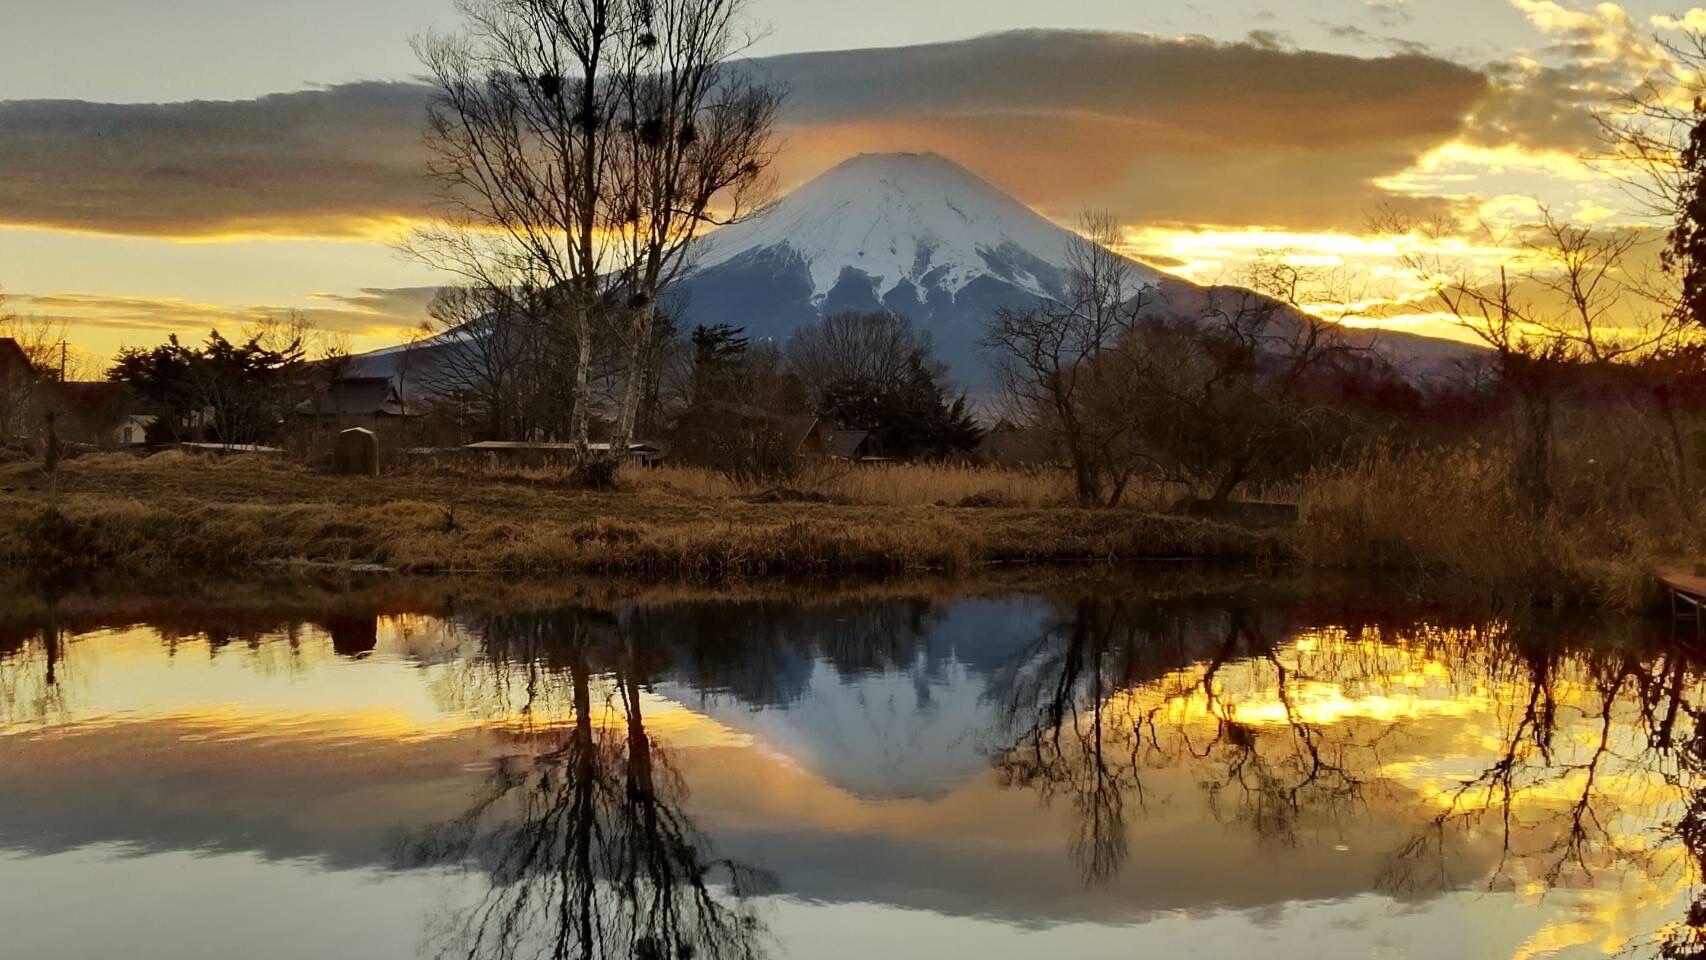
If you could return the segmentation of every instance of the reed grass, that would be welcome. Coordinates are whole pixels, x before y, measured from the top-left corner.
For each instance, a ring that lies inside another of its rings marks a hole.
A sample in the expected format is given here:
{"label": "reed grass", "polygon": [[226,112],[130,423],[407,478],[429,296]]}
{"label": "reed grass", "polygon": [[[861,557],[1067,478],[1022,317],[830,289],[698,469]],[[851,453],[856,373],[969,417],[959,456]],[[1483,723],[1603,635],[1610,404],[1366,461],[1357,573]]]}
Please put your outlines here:
{"label": "reed grass", "polygon": [[1704,554],[1706,545],[1689,516],[1693,507],[1654,475],[1667,468],[1648,453],[1617,452],[1616,426],[1583,427],[1560,446],[1553,468],[1555,496],[1540,508],[1517,497],[1510,448],[1498,444],[1472,445],[1450,450],[1409,451],[1376,450],[1354,463],[1317,471],[1304,486],[1296,545],[1303,562],[1324,567],[1397,570],[1446,575],[1472,583],[1501,599],[1524,604],[1639,609],[1655,605],[1654,568]]}

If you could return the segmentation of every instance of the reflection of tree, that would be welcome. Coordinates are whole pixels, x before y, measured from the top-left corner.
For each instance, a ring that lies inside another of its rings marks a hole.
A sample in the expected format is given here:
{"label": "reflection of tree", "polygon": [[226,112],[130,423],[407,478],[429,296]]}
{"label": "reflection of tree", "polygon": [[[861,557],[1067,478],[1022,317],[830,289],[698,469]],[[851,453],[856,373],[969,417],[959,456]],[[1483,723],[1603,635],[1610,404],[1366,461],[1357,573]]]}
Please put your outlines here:
{"label": "reflection of tree", "polygon": [[64,714],[66,709],[64,686],[65,633],[51,617],[48,622],[33,630],[14,636],[0,636],[0,726],[16,723],[42,723]]}
{"label": "reflection of tree", "polygon": [[[440,955],[474,957],[628,958],[751,957],[760,954],[761,931],[744,898],[765,879],[750,868],[708,858],[706,843],[682,811],[686,785],[646,730],[643,698],[647,650],[608,618],[568,613],[493,619],[483,625],[488,669],[461,674],[466,699],[491,698],[519,707],[524,721],[517,739],[527,751],[500,764],[465,815],[413,839],[405,854],[409,863],[471,863],[490,875],[488,893],[460,919],[457,935],[445,943]],[[719,879],[729,887],[725,895],[712,890]]]}
{"label": "reflection of tree", "polygon": [[1629,804],[1628,791],[1644,769],[1668,768],[1676,756],[1670,748],[1683,687],[1678,663],[1669,655],[1645,663],[1633,648],[1572,651],[1547,628],[1503,626],[1473,633],[1472,643],[1449,653],[1455,663],[1473,665],[1480,681],[1499,693],[1498,734],[1492,760],[1479,771],[1441,790],[1438,812],[1423,829],[1396,849],[1383,883],[1396,891],[1441,886],[1448,882],[1446,847],[1451,836],[1492,821],[1500,847],[1489,885],[1507,881],[1515,868],[1549,887],[1591,877],[1597,869],[1644,857],[1643,844],[1629,845],[1610,824]]}
{"label": "reflection of tree", "polygon": [[[1371,734],[1344,726],[1330,726],[1307,718],[1299,708],[1294,692],[1295,685],[1315,678],[1283,663],[1273,634],[1261,628],[1249,611],[1235,610],[1228,612],[1225,639],[1201,672],[1200,685],[1205,712],[1214,719],[1215,733],[1205,745],[1192,744],[1188,727],[1179,732],[1193,757],[1218,767],[1204,781],[1213,802],[1235,793],[1238,818],[1249,824],[1261,838],[1295,844],[1299,823],[1308,810],[1337,813],[1360,797],[1364,777],[1352,771],[1374,767],[1380,742],[1396,727],[1387,723]],[[1227,664],[1241,660],[1266,669],[1267,684],[1282,709],[1284,722],[1276,727],[1240,723],[1237,702],[1228,699],[1217,682]],[[1264,736],[1271,729],[1278,735]]]}
{"label": "reflection of tree", "polygon": [[1065,794],[1077,816],[1070,848],[1088,883],[1105,881],[1118,873],[1126,858],[1125,797],[1129,791],[1140,806],[1144,798],[1138,758],[1144,731],[1134,718],[1108,714],[1107,697],[1118,681],[1112,674],[1121,668],[1116,655],[1131,652],[1130,637],[1115,638],[1117,620],[1092,599],[1078,601],[1073,618],[1054,626],[997,678],[992,692],[1001,707],[1004,727],[1016,733],[994,752],[993,761],[1004,785],[1036,790],[1045,802]]}
{"label": "reflection of tree", "polygon": [[[1357,799],[1362,785],[1355,766],[1371,762],[1385,732],[1358,738],[1309,720],[1294,702],[1293,685],[1311,679],[1287,665],[1259,618],[1243,610],[1160,609],[1122,601],[1085,597],[997,675],[990,692],[1001,708],[1000,743],[991,755],[1002,784],[1034,790],[1046,801],[1067,796],[1075,814],[1072,853],[1087,883],[1106,882],[1119,872],[1127,857],[1126,816],[1128,799],[1144,807],[1144,769],[1189,765],[1217,811],[1248,825],[1264,840],[1292,844],[1304,816],[1335,812]],[[1223,688],[1223,671],[1233,663],[1264,666],[1263,682],[1284,709],[1282,724],[1256,724],[1240,720],[1240,702]]]}
{"label": "reflection of tree", "polygon": [[[1071,851],[1087,882],[1107,882],[1126,865],[1128,818],[1149,808],[1159,769],[1185,770],[1221,814],[1269,842],[1294,843],[1304,823],[1333,822],[1358,811],[1371,788],[1428,805],[1423,829],[1396,845],[1379,880],[1387,891],[1411,894],[1453,888],[1466,877],[1455,861],[1471,838],[1492,837],[1490,884],[1585,885],[1600,873],[1629,867],[1653,875],[1668,868],[1662,851],[1682,847],[1693,877],[1706,876],[1706,741],[1698,662],[1672,649],[1655,650],[1599,624],[1580,631],[1555,622],[1506,623],[1455,629],[1419,625],[1345,632],[1301,631],[1237,608],[1170,607],[1085,596],[1076,601],[995,677],[991,690],[1002,719],[992,758],[1002,783],[1068,801],[1075,817]],[[1489,729],[1472,734],[1492,744],[1491,758],[1467,774],[1441,773],[1420,785],[1395,781],[1384,765],[1396,735],[1420,721],[1402,715],[1337,715],[1317,708],[1319,690],[1369,694],[1423,660],[1442,669],[1443,693],[1490,709]],[[1706,958],[1705,891],[1657,943],[1663,957]],[[1656,838],[1646,829],[1668,823]]]}

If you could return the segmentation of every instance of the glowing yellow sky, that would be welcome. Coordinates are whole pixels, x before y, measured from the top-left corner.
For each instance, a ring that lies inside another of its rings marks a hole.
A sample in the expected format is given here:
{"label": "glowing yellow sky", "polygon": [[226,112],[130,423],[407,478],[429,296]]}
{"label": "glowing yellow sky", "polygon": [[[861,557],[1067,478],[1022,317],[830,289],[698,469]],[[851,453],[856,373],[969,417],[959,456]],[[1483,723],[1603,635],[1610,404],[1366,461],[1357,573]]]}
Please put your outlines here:
{"label": "glowing yellow sky", "polygon": [[[1251,257],[1281,249],[1298,262],[1354,274],[1366,295],[1352,322],[1462,339],[1469,336],[1425,303],[1425,286],[1395,266],[1395,243],[1372,233],[1366,222],[1383,204],[1458,218],[1462,254],[1486,266],[1513,252],[1475,239],[1481,228],[1512,229],[1533,221],[1541,204],[1564,220],[1607,229],[1643,224],[1615,177],[1625,171],[1585,159],[1596,150],[1591,115],[1620,90],[1677,68],[1660,41],[1706,21],[1706,11],[1669,16],[1649,4],[1520,0],[1468,5],[1377,18],[1393,36],[1377,37],[1362,3],[1337,11],[1341,29],[1322,34],[1312,22],[1275,15],[1276,30],[1240,40],[1204,10],[1205,41],[1184,24],[1136,23],[1155,34],[1057,35],[1048,42],[1070,52],[1077,76],[1035,41],[988,38],[866,58],[895,66],[900,87],[861,93],[844,59],[790,69],[840,86],[828,92],[799,84],[800,112],[786,116],[776,173],[784,191],[860,150],[937,150],[959,161],[1065,226],[1087,208],[1109,208],[1126,226],[1126,251],[1198,282],[1229,281]],[[10,204],[0,175],[0,281],[13,311],[66,324],[71,342],[97,368],[121,346],[153,344],[172,332],[196,339],[213,325],[230,332],[263,315],[300,310],[362,350],[397,343],[424,319],[425,289],[448,279],[397,253],[396,245],[426,204],[415,113],[388,111],[408,91],[381,85],[329,91],[310,124],[283,99],[174,105],[187,129],[205,123],[210,148],[242,123],[281,125],[280,151],[312,145],[308,158],[202,155],[192,135],[141,140],[115,151],[159,149],[165,156],[140,167],[108,155],[87,166],[88,146],[49,124],[40,151],[66,150],[64,169],[29,174]],[[1472,7],[1485,18],[1488,45],[1473,55],[1439,46]],[[1006,86],[1015,72],[1032,77],[1034,92]],[[114,113],[115,135],[135,120]]]}

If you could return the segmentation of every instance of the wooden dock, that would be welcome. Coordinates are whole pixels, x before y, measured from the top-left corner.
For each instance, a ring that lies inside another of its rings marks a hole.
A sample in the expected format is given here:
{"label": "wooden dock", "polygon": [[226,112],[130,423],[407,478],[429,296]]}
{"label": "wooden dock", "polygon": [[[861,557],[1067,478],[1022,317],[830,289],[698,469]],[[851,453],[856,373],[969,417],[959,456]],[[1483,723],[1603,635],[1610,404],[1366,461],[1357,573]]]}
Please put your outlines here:
{"label": "wooden dock", "polygon": [[1706,637],[1706,568],[1696,566],[1691,568],[1675,567],[1659,569],[1656,573],[1658,580],[1670,595],[1673,621],[1693,621],[1697,640]]}

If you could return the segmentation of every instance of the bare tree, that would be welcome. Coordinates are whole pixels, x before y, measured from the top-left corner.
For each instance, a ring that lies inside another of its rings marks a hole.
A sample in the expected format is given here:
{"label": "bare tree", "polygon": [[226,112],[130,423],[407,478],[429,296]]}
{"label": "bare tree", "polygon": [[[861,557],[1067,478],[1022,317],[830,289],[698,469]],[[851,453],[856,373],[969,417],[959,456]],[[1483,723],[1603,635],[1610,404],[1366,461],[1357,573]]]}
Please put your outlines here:
{"label": "bare tree", "polygon": [[772,132],[782,93],[731,62],[752,41],[743,21],[748,0],[635,0],[633,17],[636,39],[622,48],[627,57],[619,69],[618,145],[613,215],[608,226],[626,262],[624,285],[630,311],[625,382],[612,436],[611,450],[618,456],[631,438],[648,379],[641,367],[652,349],[660,295],[686,264],[690,244],[707,226],[734,222],[752,214],[766,198],[770,184],[764,174],[773,156]]}
{"label": "bare tree", "polygon": [[1385,366],[1368,344],[1352,344],[1344,324],[1358,315],[1364,298],[1344,271],[1300,265],[1289,250],[1261,251],[1243,270],[1236,285],[1211,287],[1195,314],[1147,323],[1122,353],[1129,396],[1122,400],[1161,478],[1209,488],[1211,502],[1224,503],[1238,488],[1259,475],[1301,470],[1335,435],[1323,428],[1342,417],[1330,390],[1319,390],[1320,383],[1356,373],[1359,365]]}
{"label": "bare tree", "polygon": [[1443,241],[1456,231],[1456,224],[1437,222],[1414,224],[1385,213],[1376,224],[1389,235],[1419,239],[1400,255],[1400,263],[1430,287],[1435,305],[1494,351],[1499,380],[1518,400],[1519,420],[1514,482],[1521,497],[1534,510],[1544,510],[1552,501],[1551,463],[1556,409],[1572,370],[1636,362],[1674,344],[1686,333],[1681,312],[1662,290],[1634,275],[1629,261],[1643,239],[1636,231],[1600,231],[1561,220],[1542,207],[1539,222],[1502,234],[1482,224],[1489,247],[1511,251],[1497,262],[1439,252],[1453,248]]}
{"label": "bare tree", "polygon": [[538,297],[530,292],[488,287],[458,286],[443,289],[428,308],[437,331],[435,357],[416,377],[431,393],[455,404],[479,424],[483,439],[506,440],[525,438],[536,425],[528,415],[533,406],[535,381],[544,366],[543,318],[538,316]]}
{"label": "bare tree", "polygon": [[587,457],[595,360],[601,353],[616,356],[622,385],[614,399],[613,450],[630,439],[645,387],[638,366],[649,358],[659,293],[681,269],[685,250],[704,225],[740,217],[752,209],[770,156],[769,136],[779,96],[727,62],[746,44],[740,27],[745,0],[457,0],[467,26],[462,36],[424,36],[415,45],[438,90],[429,115],[430,170],[441,186],[445,220],[413,234],[408,249],[486,289],[527,288],[541,291],[551,319],[573,342],[571,406],[569,435]]}
{"label": "bare tree", "polygon": [[887,312],[844,312],[827,316],[817,323],[801,327],[790,336],[784,349],[788,365],[810,391],[813,404],[821,403],[825,389],[838,382],[855,381],[887,385],[900,383],[907,374],[913,357],[930,352],[929,334],[917,330],[906,317]]}
{"label": "bare tree", "polygon": [[416,231],[407,247],[422,259],[490,290],[525,284],[552,293],[555,318],[575,343],[570,437],[585,450],[589,431],[589,381],[595,345],[594,314],[603,309],[619,264],[599,235],[607,223],[616,127],[623,100],[612,74],[627,57],[622,48],[640,41],[633,17],[638,5],[627,0],[457,0],[466,28],[460,36],[425,35],[414,46],[436,89],[428,118],[429,172],[439,182],[444,221]]}
{"label": "bare tree", "polygon": [[1675,222],[1684,213],[1692,190],[1690,172],[1682,160],[1701,116],[1702,97],[1706,95],[1706,34],[1689,28],[1674,38],[1658,39],[1669,59],[1629,90],[1613,98],[1595,116],[1600,128],[1603,152],[1592,160],[1621,183],[1639,211],[1657,220]]}
{"label": "bare tree", "polygon": [[1130,261],[1111,250],[1118,240],[1117,224],[1109,213],[1086,213],[1068,252],[1068,292],[1062,301],[1046,301],[1029,309],[998,309],[983,345],[992,353],[1001,388],[1016,414],[1058,439],[1073,474],[1076,496],[1081,505],[1117,505],[1135,468],[1129,454],[1133,423],[1125,417],[1099,415],[1118,405],[1107,398],[1122,385],[1117,373],[1102,361],[1123,336],[1134,329],[1145,305],[1154,300],[1154,290],[1135,279]]}

